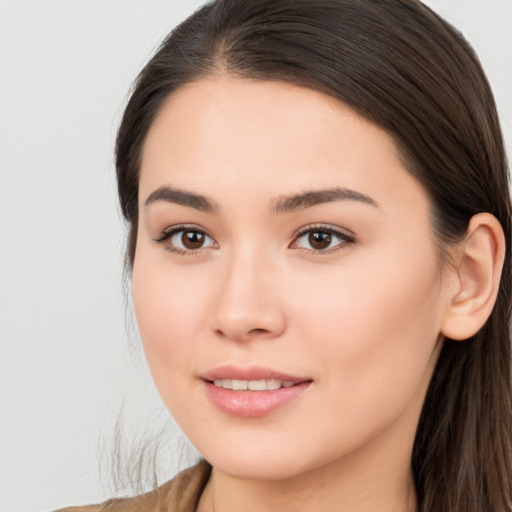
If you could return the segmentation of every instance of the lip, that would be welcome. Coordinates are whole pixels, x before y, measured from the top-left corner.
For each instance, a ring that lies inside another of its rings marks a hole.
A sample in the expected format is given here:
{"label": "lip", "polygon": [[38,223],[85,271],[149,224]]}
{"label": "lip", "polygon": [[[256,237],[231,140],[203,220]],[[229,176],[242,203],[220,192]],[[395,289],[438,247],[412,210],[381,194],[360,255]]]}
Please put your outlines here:
{"label": "lip", "polygon": [[257,366],[251,366],[246,368],[242,368],[229,365],[223,365],[212,369],[199,376],[203,380],[213,382],[213,380],[218,379],[254,380],[271,379],[275,379],[283,381],[288,381],[296,383],[307,381],[311,381],[312,379],[308,377],[293,376],[273,369]]}
{"label": "lip", "polygon": [[[299,377],[264,367],[255,367],[241,368],[230,366],[220,366],[201,375],[206,393],[212,403],[223,412],[233,416],[248,418],[260,417],[268,415],[302,396],[312,383],[312,379],[305,377]],[[214,379],[252,380],[273,379],[295,383],[292,387],[282,387],[276,390],[252,391],[235,391],[218,387],[213,384]]]}

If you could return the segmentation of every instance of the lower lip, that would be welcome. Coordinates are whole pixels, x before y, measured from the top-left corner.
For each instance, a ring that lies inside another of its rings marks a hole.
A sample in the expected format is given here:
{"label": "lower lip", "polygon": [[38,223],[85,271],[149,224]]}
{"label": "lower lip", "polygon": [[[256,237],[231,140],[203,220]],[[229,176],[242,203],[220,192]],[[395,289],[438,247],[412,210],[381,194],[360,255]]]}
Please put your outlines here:
{"label": "lower lip", "polygon": [[254,391],[234,391],[218,387],[210,382],[204,381],[207,392],[211,400],[218,408],[224,412],[235,416],[244,417],[257,417],[269,414],[293,401],[302,395],[311,383],[311,381],[303,382],[288,388],[282,387],[276,390]]}

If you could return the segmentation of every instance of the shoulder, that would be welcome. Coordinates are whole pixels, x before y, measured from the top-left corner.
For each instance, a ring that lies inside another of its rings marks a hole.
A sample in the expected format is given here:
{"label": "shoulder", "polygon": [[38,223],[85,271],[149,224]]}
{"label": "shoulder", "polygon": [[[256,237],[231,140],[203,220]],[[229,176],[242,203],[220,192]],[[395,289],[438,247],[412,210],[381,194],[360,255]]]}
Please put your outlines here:
{"label": "shoulder", "polygon": [[211,469],[210,465],[204,460],[196,465],[179,473],[176,477],[149,493],[129,498],[112,499],[97,505],[73,507],[62,509],[55,512],[195,512],[199,498],[209,478]]}

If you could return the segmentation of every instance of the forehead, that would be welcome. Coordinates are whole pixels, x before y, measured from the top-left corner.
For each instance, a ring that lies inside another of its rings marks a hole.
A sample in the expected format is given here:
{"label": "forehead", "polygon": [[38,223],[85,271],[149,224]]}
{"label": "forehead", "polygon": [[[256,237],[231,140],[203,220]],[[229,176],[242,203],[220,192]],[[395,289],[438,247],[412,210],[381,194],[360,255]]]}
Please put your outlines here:
{"label": "forehead", "polygon": [[227,187],[237,194],[244,191],[252,195],[259,191],[263,194],[295,193],[300,190],[344,186],[371,196],[380,203],[379,197],[390,201],[402,199],[404,191],[425,199],[422,188],[404,167],[392,138],[388,133],[360,116],[338,100],[317,91],[282,82],[265,82],[223,77],[216,77],[188,84],[168,98],[148,133],[141,161],[140,195],[142,199],[160,186],[167,185],[197,190],[209,196]]}

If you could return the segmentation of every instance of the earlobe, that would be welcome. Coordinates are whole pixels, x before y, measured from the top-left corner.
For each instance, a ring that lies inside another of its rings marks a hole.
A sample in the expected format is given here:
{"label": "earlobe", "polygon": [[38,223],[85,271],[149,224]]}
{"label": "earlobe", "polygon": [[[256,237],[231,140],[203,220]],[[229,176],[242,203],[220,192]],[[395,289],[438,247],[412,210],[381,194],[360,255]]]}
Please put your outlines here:
{"label": "earlobe", "polygon": [[505,254],[505,239],[502,227],[496,218],[488,213],[481,213],[472,217],[467,230],[466,235],[455,258],[457,287],[450,299],[443,322],[442,333],[445,337],[455,340],[464,340],[476,334],[485,323],[491,313],[495,303],[498,291]]}

